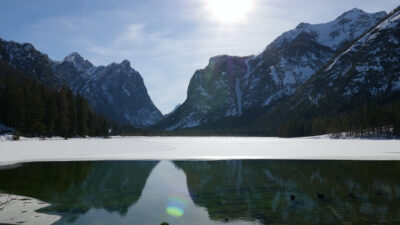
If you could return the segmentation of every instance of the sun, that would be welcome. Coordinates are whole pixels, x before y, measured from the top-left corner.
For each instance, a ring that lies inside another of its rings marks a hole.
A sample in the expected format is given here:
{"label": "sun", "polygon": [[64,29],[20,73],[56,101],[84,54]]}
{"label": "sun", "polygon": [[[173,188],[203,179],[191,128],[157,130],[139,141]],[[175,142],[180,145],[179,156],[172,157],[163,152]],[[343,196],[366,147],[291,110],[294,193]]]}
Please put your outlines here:
{"label": "sun", "polygon": [[213,15],[214,18],[223,23],[231,23],[240,22],[244,20],[246,16],[252,8],[253,4],[253,0],[205,0],[207,1],[207,5],[209,9]]}

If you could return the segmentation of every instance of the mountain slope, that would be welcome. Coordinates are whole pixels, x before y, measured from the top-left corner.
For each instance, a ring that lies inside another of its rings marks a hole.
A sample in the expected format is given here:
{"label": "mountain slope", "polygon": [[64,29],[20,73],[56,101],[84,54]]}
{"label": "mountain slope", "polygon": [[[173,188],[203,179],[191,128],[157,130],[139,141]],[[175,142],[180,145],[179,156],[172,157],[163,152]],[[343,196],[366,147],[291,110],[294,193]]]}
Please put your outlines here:
{"label": "mountain slope", "polygon": [[353,96],[362,92],[370,93],[376,96],[380,92],[390,92],[394,90],[400,89],[400,63],[399,65],[400,57],[400,12],[398,11],[392,15],[366,34],[329,63],[325,68],[306,85],[304,89],[308,89],[312,98],[316,98],[316,93],[322,91],[316,89],[323,89],[326,93],[329,90],[336,92],[344,97]]}
{"label": "mountain slope", "polygon": [[52,86],[60,83],[60,81],[54,76],[52,66],[54,62],[46,55],[36,50],[31,44],[27,43],[22,44],[10,41],[11,42],[5,41],[0,38],[0,59],[15,68],[23,72],[27,75],[33,78],[38,80],[44,84],[50,86]]}
{"label": "mountain slope", "polygon": [[110,124],[105,118],[94,111],[82,96],[74,96],[72,91],[68,88],[64,86],[58,89],[45,87],[36,80],[11,66],[0,59],[0,126],[3,124],[8,127],[12,127],[15,133],[13,138],[18,139],[19,135],[31,137],[36,136],[45,136],[50,137],[55,136],[59,136],[67,138],[78,136],[84,137],[89,136],[108,136]]}
{"label": "mountain slope", "polygon": [[283,34],[275,40],[259,55],[246,57],[222,56],[213,57],[205,69],[196,71],[190,82],[186,101],[172,113],[159,123],[155,127],[171,130],[182,128],[194,127],[215,122],[223,118],[242,117],[250,111],[255,112],[255,116],[260,115],[262,111],[285,97],[290,96],[316,72],[326,64],[335,54],[341,48],[369,29],[386,16],[386,12],[366,13],[358,9],[353,9],[340,16],[332,22],[314,25],[301,23],[294,29]]}
{"label": "mountain slope", "polygon": [[93,106],[97,110],[107,116],[117,121],[128,123],[137,127],[147,127],[159,121],[162,116],[160,112],[153,103],[148,94],[142,78],[138,72],[131,68],[129,60],[125,60],[119,64],[113,63],[107,66],[93,66],[89,61],[85,60],[77,53],[72,53],[61,62],[55,65],[55,73],[58,78],[64,81],[64,83],[71,87],[74,92],[83,95]]}
{"label": "mountain slope", "polygon": [[160,112],[153,103],[148,94],[142,78],[138,72],[131,68],[129,61],[126,60],[119,64],[113,63],[107,66],[93,66],[89,61],[84,59],[77,53],[73,53],[67,56],[63,61],[59,62],[51,60],[48,56],[38,51],[30,44],[22,44],[0,40],[0,58],[7,63],[17,69],[22,71],[29,76],[38,80],[48,87],[66,85],[72,89],[75,94],[79,94],[86,98],[95,110],[116,121],[140,127],[147,127],[159,121],[162,117]]}
{"label": "mountain slope", "polygon": [[[275,136],[279,131],[297,128],[302,131],[294,135],[311,135],[311,129],[318,119],[326,120],[342,114],[358,110],[343,126],[350,127],[354,129],[365,129],[365,128],[400,124],[400,113],[395,109],[396,103],[400,98],[400,7],[394,11],[383,21],[338,54],[301,87],[287,102],[281,104],[268,112],[257,121],[259,127],[269,127],[268,133]],[[378,111],[369,118],[369,124],[360,124],[366,114],[371,114],[371,110]],[[282,128],[285,123],[288,127]],[[379,112],[384,109],[385,113]],[[303,124],[298,123],[303,120]]]}

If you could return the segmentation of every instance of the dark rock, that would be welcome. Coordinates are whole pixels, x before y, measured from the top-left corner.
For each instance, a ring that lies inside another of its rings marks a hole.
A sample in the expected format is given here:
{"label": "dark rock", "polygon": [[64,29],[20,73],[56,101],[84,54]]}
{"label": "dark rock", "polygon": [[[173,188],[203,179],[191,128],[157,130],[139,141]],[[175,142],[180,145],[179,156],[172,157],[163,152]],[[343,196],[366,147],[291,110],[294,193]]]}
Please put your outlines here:
{"label": "dark rock", "polygon": [[83,96],[90,104],[94,110],[110,119],[124,124],[128,124],[138,127],[148,127],[159,121],[162,117],[161,113],[153,103],[146,89],[143,79],[139,73],[130,66],[130,62],[127,59],[120,63],[112,63],[107,66],[95,66],[87,60],[75,52],[65,57],[63,61],[59,62],[51,60],[47,55],[37,50],[31,44],[22,44],[10,41],[5,41],[0,38],[0,59],[16,69],[20,70],[33,79],[50,88],[66,85],[76,94]]}
{"label": "dark rock", "polygon": [[[295,29],[284,33],[267,46],[264,51],[256,56],[241,57],[222,55],[213,57],[209,60],[209,64],[203,69],[197,70],[190,81],[185,102],[172,113],[162,119],[155,127],[168,130],[200,126],[205,124],[230,127],[235,126],[237,122],[241,126],[254,123],[253,118],[259,116],[267,106],[283,101],[287,96],[291,96],[297,89],[303,85],[318,71],[323,68],[341,47],[341,46],[358,38],[358,35],[365,32],[387,15],[383,12],[370,14],[359,11],[353,11],[358,15],[365,17],[356,16],[339,18],[326,24],[315,25],[302,23]],[[250,113],[251,117],[239,122],[232,118],[244,118],[246,113]],[[331,40],[325,40],[324,36],[330,36]],[[309,96],[308,92],[303,96]],[[345,24],[343,18],[347,19]]]}

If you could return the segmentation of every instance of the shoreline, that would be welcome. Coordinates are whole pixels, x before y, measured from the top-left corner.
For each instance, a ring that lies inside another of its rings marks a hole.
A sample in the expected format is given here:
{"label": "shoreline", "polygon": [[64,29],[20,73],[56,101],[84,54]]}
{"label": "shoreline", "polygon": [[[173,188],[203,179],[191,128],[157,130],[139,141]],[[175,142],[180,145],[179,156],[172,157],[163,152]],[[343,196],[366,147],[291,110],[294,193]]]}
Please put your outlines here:
{"label": "shoreline", "polygon": [[110,139],[103,139],[95,138],[91,139],[47,140],[33,139],[18,141],[0,141],[0,167],[14,165],[19,163],[34,162],[63,161],[115,161],[146,160],[272,160],[346,160],[369,161],[395,161],[400,160],[400,140],[393,139],[389,140],[385,139],[371,140],[367,139],[339,139],[317,138],[295,138],[289,139],[277,138],[244,137],[114,137]]}
{"label": "shoreline", "polygon": [[35,212],[38,210],[50,206],[50,204],[46,203],[34,198],[29,197],[10,194],[0,193],[0,209],[0,223],[5,224],[15,224],[38,225],[49,225],[54,223],[61,219],[61,217],[57,215],[53,215],[42,213]]}

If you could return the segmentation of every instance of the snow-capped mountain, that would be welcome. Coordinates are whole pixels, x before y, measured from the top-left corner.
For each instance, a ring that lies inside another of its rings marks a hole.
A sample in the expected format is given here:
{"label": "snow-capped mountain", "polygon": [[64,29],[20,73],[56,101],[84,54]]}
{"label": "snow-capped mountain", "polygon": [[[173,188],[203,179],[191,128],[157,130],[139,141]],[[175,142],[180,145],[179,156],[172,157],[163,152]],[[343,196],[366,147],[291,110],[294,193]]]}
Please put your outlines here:
{"label": "snow-capped mountain", "polygon": [[158,124],[157,127],[170,130],[193,127],[216,121],[222,118],[239,117],[247,112],[266,108],[283,97],[290,96],[316,72],[320,69],[342,48],[352,42],[379,22],[387,15],[385,12],[367,13],[359,9],[352,9],[331,22],[313,25],[304,23],[299,24],[296,28],[283,34],[276,39],[260,54],[256,56],[239,57],[231,56],[218,56],[211,58],[206,68],[196,71],[189,84],[186,101],[177,109]]}
{"label": "snow-capped mountain", "polygon": [[333,97],[343,100],[356,97],[369,96],[375,97],[385,95],[385,96],[396,91],[400,91],[400,7],[390,15],[390,16],[380,23],[335,57],[332,58],[320,72],[315,74],[306,85],[300,89],[298,93],[293,97],[293,101],[317,105],[321,102],[331,101]]}
{"label": "snow-capped mountain", "polygon": [[63,61],[59,62],[51,60],[48,56],[38,51],[30,44],[22,44],[0,40],[0,56],[2,60],[19,70],[49,86],[54,86],[67,85],[73,90],[75,94],[79,94],[86,98],[95,110],[101,113],[111,119],[124,123],[128,123],[137,127],[147,127],[157,122],[162,118],[162,114],[153,103],[149,96],[141,75],[130,66],[130,62],[125,60],[119,64],[113,63],[107,66],[95,66],[75,52],[65,57]]}
{"label": "snow-capped mountain", "polygon": [[261,129],[269,135],[297,136],[335,132],[342,130],[361,129],[393,125],[395,132],[398,132],[399,120],[397,116],[399,111],[394,105],[399,101],[400,93],[400,6],[388,16],[363,35],[356,39],[351,45],[339,51],[317,72],[305,83],[298,88],[295,93],[272,107],[266,109],[262,115],[252,124],[252,129],[256,130]]}
{"label": "snow-capped mountain", "polygon": [[300,34],[304,32],[310,34],[315,41],[322,45],[335,49],[341,48],[345,44],[351,42],[361,35],[373,25],[377,23],[387,15],[387,12],[367,13],[359,9],[355,8],[344,13],[333,21],[326,23],[312,25],[308,23],[301,23],[293,30],[284,33],[270,44],[267,48],[280,47],[291,42]]}
{"label": "snow-capped mountain", "polygon": [[152,125],[160,120],[162,116],[160,112],[152,102],[148,94],[142,78],[138,72],[131,68],[129,60],[125,60],[119,64],[113,63],[107,66],[93,66],[89,61],[84,59],[77,53],[72,53],[66,57],[62,62],[57,63],[54,67],[55,73],[58,78],[63,81],[76,93],[83,95],[96,110],[110,118],[122,122],[126,122],[137,127],[146,127]]}

